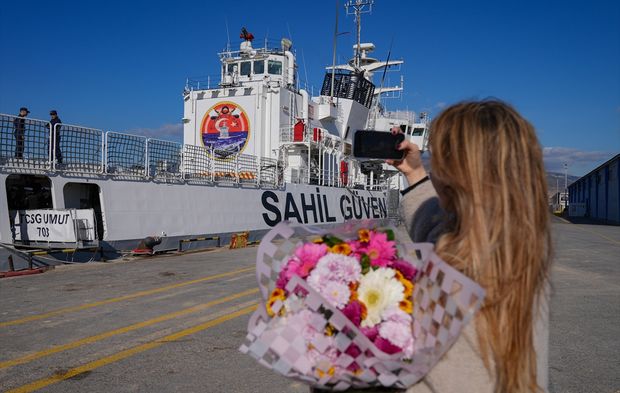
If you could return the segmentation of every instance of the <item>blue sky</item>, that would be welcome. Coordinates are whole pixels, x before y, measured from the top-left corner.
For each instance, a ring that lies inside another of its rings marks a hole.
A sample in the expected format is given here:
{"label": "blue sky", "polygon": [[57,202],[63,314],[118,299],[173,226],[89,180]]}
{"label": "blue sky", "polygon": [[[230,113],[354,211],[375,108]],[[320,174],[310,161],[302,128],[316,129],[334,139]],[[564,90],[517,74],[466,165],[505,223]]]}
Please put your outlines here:
{"label": "blue sky", "polygon": [[[157,2],[151,1],[3,1],[0,7],[0,44],[4,50],[0,64],[0,112],[14,114],[20,106],[29,106],[32,117],[47,119],[49,109],[57,109],[64,122],[123,132],[130,132],[181,140],[182,92],[186,77],[218,76],[219,64],[216,53],[226,45],[226,20],[233,45],[237,45],[239,30],[244,25],[260,40],[266,36],[273,41],[291,35],[297,55],[301,80],[307,73],[309,82],[319,89],[325,66],[331,63],[335,2],[253,1],[216,2],[198,1]],[[583,175],[620,151],[620,2],[597,0],[588,2],[566,1],[402,1],[376,0],[372,14],[363,17],[362,41],[376,43],[376,57],[385,58],[393,38],[392,58],[402,58],[406,92],[401,100],[387,100],[388,109],[428,110],[434,116],[445,106],[464,99],[495,97],[508,101],[535,125],[544,150],[548,170],[561,171],[563,162],[569,162],[571,174]],[[341,62],[351,57],[354,33],[338,37],[338,52]],[[354,32],[353,16],[346,16],[340,0],[340,31]],[[399,82],[397,73],[389,73],[390,85]]]}

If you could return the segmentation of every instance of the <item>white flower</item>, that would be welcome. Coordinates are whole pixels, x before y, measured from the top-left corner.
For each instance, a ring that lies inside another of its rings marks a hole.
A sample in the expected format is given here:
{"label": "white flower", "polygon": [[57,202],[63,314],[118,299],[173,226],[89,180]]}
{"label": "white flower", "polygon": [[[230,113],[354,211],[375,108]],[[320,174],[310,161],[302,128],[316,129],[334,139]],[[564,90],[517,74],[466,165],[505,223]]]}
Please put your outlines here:
{"label": "white flower", "polygon": [[367,316],[361,323],[361,327],[372,327],[381,322],[382,313],[390,307],[397,306],[404,298],[404,287],[394,276],[394,270],[389,268],[379,268],[376,270],[371,270],[361,278],[358,290],[358,299],[363,302],[367,309]]}

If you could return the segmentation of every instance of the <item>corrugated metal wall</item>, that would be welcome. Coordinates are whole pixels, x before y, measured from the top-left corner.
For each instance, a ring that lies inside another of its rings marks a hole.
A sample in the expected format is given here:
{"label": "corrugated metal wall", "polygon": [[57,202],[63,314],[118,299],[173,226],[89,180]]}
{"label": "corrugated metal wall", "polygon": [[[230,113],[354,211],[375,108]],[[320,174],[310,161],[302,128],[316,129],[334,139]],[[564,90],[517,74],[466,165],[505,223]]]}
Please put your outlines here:
{"label": "corrugated metal wall", "polygon": [[608,161],[569,186],[569,199],[570,203],[586,203],[586,216],[612,223],[620,224],[620,153]]}

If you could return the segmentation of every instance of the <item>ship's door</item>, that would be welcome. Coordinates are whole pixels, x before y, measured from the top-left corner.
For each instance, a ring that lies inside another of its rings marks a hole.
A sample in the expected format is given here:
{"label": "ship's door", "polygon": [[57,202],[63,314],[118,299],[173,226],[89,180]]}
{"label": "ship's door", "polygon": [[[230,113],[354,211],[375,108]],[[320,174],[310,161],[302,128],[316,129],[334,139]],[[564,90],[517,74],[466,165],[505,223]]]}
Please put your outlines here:
{"label": "ship's door", "polygon": [[51,181],[49,177],[38,175],[24,175],[12,174],[7,177],[6,184],[8,208],[11,211],[31,209],[52,209]]}
{"label": "ship's door", "polygon": [[18,210],[41,209],[49,209],[53,208],[51,188],[51,181],[48,176],[34,175],[10,174],[6,180],[6,191],[10,225],[12,231],[14,231],[15,219]]}
{"label": "ship's door", "polygon": [[97,230],[97,236],[99,240],[103,240],[105,228],[103,218],[103,214],[100,201],[100,191],[99,186],[95,184],[79,183],[70,182],[65,185],[63,191],[65,204],[65,208],[86,209],[93,209],[95,214],[95,218]]}

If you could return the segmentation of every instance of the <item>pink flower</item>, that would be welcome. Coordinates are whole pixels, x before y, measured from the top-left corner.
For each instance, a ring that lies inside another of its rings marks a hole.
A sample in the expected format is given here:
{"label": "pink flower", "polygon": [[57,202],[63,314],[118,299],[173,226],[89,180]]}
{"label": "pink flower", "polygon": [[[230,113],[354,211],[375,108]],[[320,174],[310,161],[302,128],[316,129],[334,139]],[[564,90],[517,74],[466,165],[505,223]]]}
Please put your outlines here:
{"label": "pink flower", "polygon": [[408,262],[403,260],[398,259],[391,263],[391,267],[399,271],[407,280],[412,281],[415,276],[417,272],[416,268]]}
{"label": "pink flower", "polygon": [[392,306],[388,308],[382,313],[381,318],[385,321],[394,322],[399,323],[405,325],[405,324],[409,325],[412,323],[412,319],[411,315],[404,311],[399,307]]}
{"label": "pink flower", "polygon": [[396,255],[395,242],[387,240],[387,234],[379,232],[371,231],[370,234],[370,240],[364,250],[370,259],[372,266],[386,267]]}
{"label": "pink flower", "polygon": [[342,282],[334,281],[328,281],[320,285],[316,286],[316,283],[308,281],[310,285],[326,299],[332,306],[342,309],[348,303],[350,296],[350,290],[347,284]]}
{"label": "pink flower", "polygon": [[407,323],[404,324],[397,322],[388,321],[381,324],[379,328],[379,336],[387,340],[392,344],[402,349],[403,349],[411,344],[412,346],[413,338],[412,333],[411,324]]}
{"label": "pink flower", "polygon": [[358,281],[361,277],[361,266],[357,259],[353,257],[340,254],[329,253],[319,259],[314,270],[311,272],[310,276],[319,275],[322,281],[335,281],[347,283]]}
{"label": "pink flower", "polygon": [[345,316],[357,326],[360,326],[361,322],[362,306],[360,302],[355,300],[345,306],[342,311]]}
{"label": "pink flower", "polygon": [[374,341],[378,334],[378,326],[376,325],[371,328],[363,327],[360,329],[361,331],[369,340]]}
{"label": "pink flower", "polygon": [[288,282],[300,270],[301,266],[301,262],[293,257],[287,262],[279,273],[278,278],[276,282],[276,287],[283,289],[285,289]]}
{"label": "pink flower", "polygon": [[379,336],[374,342],[378,349],[388,354],[394,354],[402,351],[403,350],[399,347],[394,345],[389,341]]}
{"label": "pink flower", "polygon": [[295,255],[301,263],[299,268],[296,273],[302,278],[306,278],[312,269],[313,269],[320,258],[327,254],[328,247],[324,244],[305,243],[295,251]]}
{"label": "pink flower", "polygon": [[315,267],[319,259],[327,253],[327,246],[323,244],[306,243],[301,246],[295,251],[295,255],[285,265],[280,272],[276,283],[276,287],[283,289],[291,278],[296,275],[303,279],[307,277],[312,269]]}

